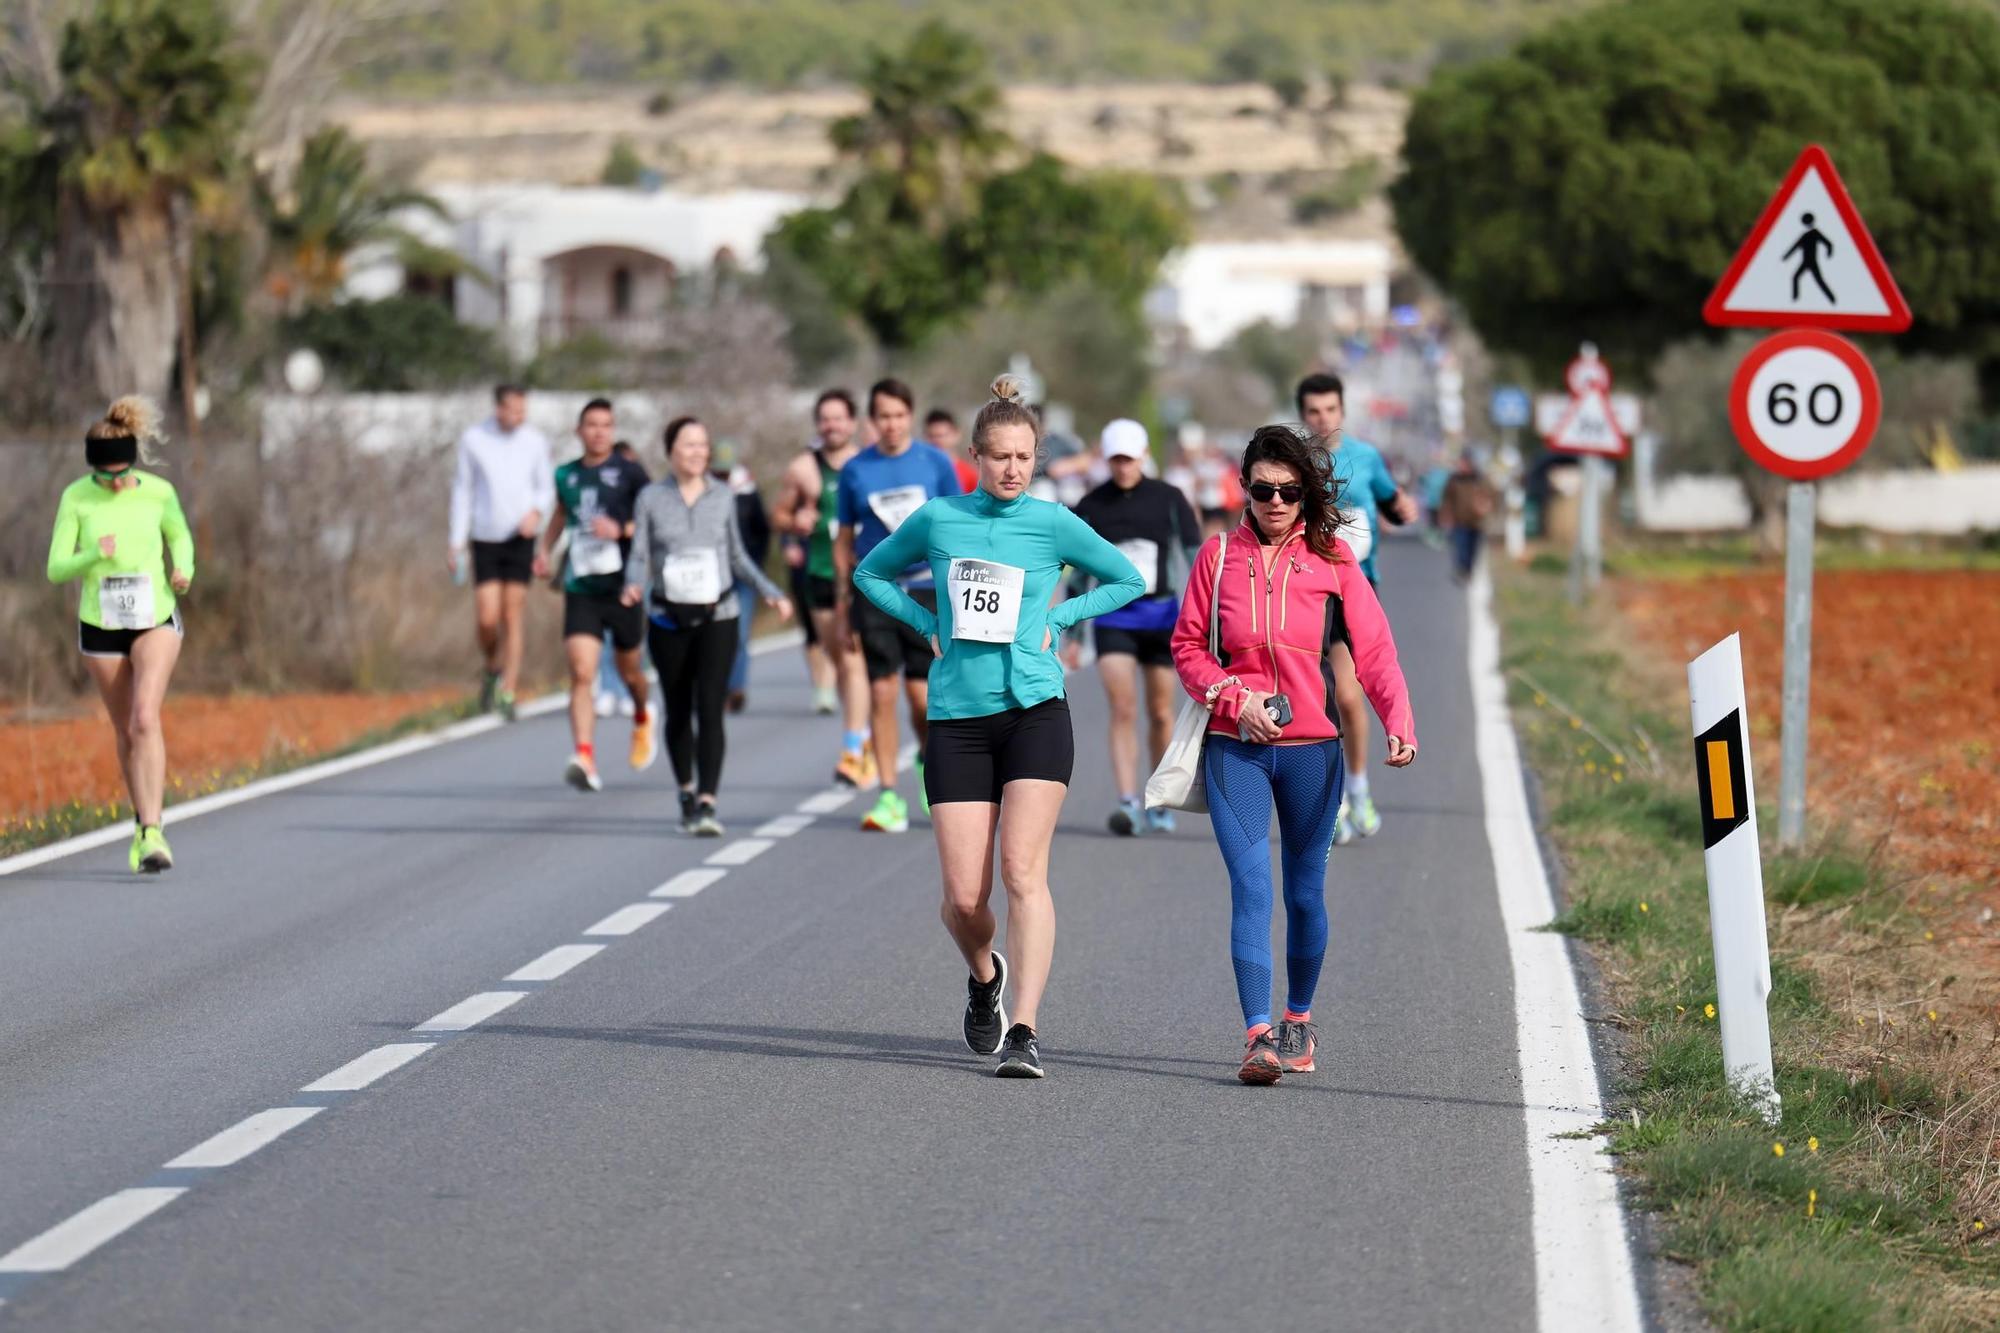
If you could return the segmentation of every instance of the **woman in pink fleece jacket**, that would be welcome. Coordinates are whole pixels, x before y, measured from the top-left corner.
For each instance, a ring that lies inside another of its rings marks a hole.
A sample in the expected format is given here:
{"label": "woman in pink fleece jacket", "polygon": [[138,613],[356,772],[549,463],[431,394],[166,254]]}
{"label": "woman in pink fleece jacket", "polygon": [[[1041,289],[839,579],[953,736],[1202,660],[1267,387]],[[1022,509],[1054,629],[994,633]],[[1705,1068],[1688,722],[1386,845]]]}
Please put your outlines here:
{"label": "woman in pink fleece jacket", "polygon": [[[1239,1079],[1263,1085],[1315,1069],[1316,1035],[1309,1012],[1328,938],[1324,885],[1328,847],[1341,797],[1343,770],[1329,648],[1343,639],[1351,649],[1360,682],[1383,724],[1392,768],[1408,765],[1417,754],[1413,715],[1391,632],[1375,595],[1345,543],[1335,537],[1336,503],[1325,447],[1302,428],[1276,424],[1257,430],[1245,452],[1241,475],[1251,502],[1239,527],[1209,540],[1198,553],[1171,642],[1183,687],[1212,712],[1203,771],[1215,835],[1229,875],[1233,910],[1230,948],[1247,1035]],[[1286,931],[1287,1002],[1281,1022],[1271,1022],[1273,965],[1269,944],[1274,881],[1267,837],[1275,804],[1281,833]],[[1220,661],[1209,650],[1209,609],[1219,579]]]}

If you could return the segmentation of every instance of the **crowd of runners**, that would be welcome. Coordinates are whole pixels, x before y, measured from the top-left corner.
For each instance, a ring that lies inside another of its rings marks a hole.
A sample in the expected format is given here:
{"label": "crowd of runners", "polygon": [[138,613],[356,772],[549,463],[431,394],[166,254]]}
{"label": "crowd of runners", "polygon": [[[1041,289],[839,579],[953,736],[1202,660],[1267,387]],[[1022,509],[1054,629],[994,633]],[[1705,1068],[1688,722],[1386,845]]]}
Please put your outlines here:
{"label": "crowd of runners", "polygon": [[[720,453],[702,420],[678,416],[661,433],[657,478],[620,434],[614,403],[593,398],[575,421],[577,456],[557,467],[519,386],[499,386],[491,413],[458,439],[447,521],[448,568],[472,587],[482,709],[514,717],[532,585],[560,590],[570,743],[560,779],[585,794],[604,789],[597,723],[629,716],[629,769],[650,769],[665,738],[683,834],[720,837],[727,715],[746,706],[749,633],[758,603],[801,625],[814,714],[828,716],[824,770],[831,781],[871,795],[860,827],[891,836],[910,829],[912,801],[929,820],[939,849],[942,922],[969,969],[963,1038],[1005,1077],[1043,1077],[1036,1023],[1055,948],[1049,857],[1075,760],[1067,679],[1090,646],[1109,711],[1109,830],[1133,838],[1175,834],[1175,811],[1144,796],[1189,699],[1204,711],[1197,771],[1233,906],[1228,943],[1244,1019],[1243,1082],[1266,1083],[1314,1069],[1313,995],[1326,945],[1325,877],[1330,848],[1381,829],[1369,782],[1370,709],[1383,725],[1385,763],[1402,767],[1417,754],[1410,700],[1375,589],[1378,525],[1411,523],[1419,512],[1372,445],[1346,436],[1343,382],[1322,372],[1298,383],[1295,422],[1259,428],[1239,455],[1198,449],[1161,478],[1145,425],[1126,417],[1104,425],[1095,450],[1072,449],[1052,462],[1042,415],[1013,375],[998,378],[965,432],[943,407],[920,418],[912,389],[885,378],[860,397],[831,387],[813,404],[810,445],[787,463],[768,516],[749,472]],[[184,633],[177,599],[194,581],[193,544],[172,484],[150,468],[162,438],[151,404],[124,398],[85,434],[89,472],[62,493],[47,565],[52,582],[82,581],[78,644],[107,711],[136,819],[130,868],[155,873],[174,864],[161,828],[166,755],[159,714]],[[1286,911],[1285,1002],[1274,1018],[1270,919],[1279,880]],[[1455,526],[1477,529],[1491,503],[1459,483]],[[997,856],[1009,913],[1005,955],[990,904]],[[771,538],[782,543],[785,587],[765,573]],[[1282,855],[1274,876],[1267,833],[1275,812]],[[916,759],[903,783],[904,719]]]}

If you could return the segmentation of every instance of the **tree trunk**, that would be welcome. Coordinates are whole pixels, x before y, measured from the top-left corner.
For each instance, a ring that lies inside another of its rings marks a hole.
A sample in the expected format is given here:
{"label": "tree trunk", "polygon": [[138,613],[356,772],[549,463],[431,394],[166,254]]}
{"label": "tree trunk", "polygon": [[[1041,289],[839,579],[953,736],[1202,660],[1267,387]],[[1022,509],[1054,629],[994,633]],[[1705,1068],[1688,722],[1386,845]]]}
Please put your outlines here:
{"label": "tree trunk", "polygon": [[127,393],[144,393],[159,402],[168,392],[179,330],[175,229],[164,200],[106,212],[92,208],[79,192],[66,189],[58,204],[55,275],[51,304],[56,363],[66,385],[98,406]]}

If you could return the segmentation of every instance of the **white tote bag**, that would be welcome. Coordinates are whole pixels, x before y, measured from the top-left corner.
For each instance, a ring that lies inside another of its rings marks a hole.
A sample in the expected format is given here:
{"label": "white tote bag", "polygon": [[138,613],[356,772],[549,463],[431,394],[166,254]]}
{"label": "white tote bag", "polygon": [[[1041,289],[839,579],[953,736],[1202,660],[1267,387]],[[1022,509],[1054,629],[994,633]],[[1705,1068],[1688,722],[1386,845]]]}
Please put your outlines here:
{"label": "white tote bag", "polygon": [[[1177,718],[1168,746],[1145,787],[1144,803],[1147,808],[1168,808],[1203,814],[1208,808],[1202,768],[1204,747],[1211,716],[1209,709],[1191,698],[1185,702]],[[1209,610],[1209,646],[1211,655],[1220,660],[1219,609],[1220,582],[1226,559],[1228,533],[1222,533]]]}

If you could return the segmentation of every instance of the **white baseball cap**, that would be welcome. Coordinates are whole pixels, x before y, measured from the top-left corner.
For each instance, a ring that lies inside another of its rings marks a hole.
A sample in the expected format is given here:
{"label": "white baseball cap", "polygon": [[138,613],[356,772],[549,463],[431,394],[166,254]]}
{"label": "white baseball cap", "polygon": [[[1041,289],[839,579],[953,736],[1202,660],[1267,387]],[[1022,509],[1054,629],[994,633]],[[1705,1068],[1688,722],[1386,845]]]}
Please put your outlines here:
{"label": "white baseball cap", "polygon": [[1110,421],[1103,429],[1100,436],[1101,451],[1106,459],[1127,458],[1144,460],[1150,452],[1147,431],[1141,423],[1128,417]]}

